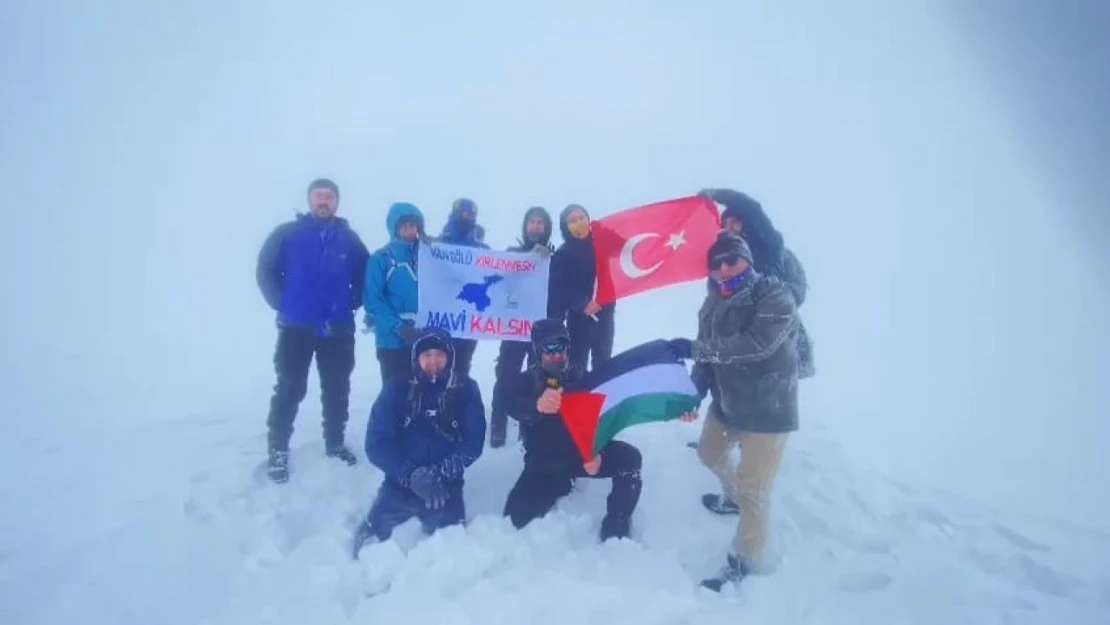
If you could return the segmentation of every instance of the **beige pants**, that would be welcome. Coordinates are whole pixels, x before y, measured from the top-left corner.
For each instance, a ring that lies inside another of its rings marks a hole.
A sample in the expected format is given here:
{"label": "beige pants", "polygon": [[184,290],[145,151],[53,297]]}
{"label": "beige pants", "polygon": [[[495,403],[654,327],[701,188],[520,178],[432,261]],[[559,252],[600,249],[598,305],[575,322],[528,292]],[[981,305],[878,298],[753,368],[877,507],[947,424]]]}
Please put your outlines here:
{"label": "beige pants", "polygon": [[[737,503],[740,511],[740,518],[733,544],[734,553],[749,566],[758,571],[761,567],[764,548],[769,534],[770,493],[782,459],[788,435],[747,432],[730,428],[712,414],[706,414],[697,450],[700,461],[718,477],[724,494]],[[735,470],[731,466],[730,452],[739,442],[741,446],[741,459]]]}

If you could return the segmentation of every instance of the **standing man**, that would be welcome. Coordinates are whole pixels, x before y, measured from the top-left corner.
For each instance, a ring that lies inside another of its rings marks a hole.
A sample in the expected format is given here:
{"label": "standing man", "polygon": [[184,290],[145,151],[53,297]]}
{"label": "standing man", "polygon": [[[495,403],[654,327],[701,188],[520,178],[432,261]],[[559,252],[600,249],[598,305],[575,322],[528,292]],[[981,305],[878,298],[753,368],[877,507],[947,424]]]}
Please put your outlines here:
{"label": "standing man", "polygon": [[360,297],[368,255],[367,248],[345,219],[336,216],[340,191],[333,181],[322,178],[309,184],[307,195],[310,212],[278,226],[266,239],[259,253],[256,274],[257,283],[266,302],[276,313],[278,335],[274,358],[276,380],[268,417],[268,476],[276,483],[288,481],[289,444],[298,407],[306,395],[309,370],[314,356],[320,378],[323,427],[326,455],[353,466],[357,459],[344,443],[346,425],[349,417],[350,378],[355,364],[355,329],[354,312],[361,304]]}
{"label": "standing man", "polygon": [[[453,204],[447,222],[439,239],[440,243],[486,249],[490,249],[484,241],[484,230],[477,222],[478,208],[475,202],[467,198],[459,198]],[[455,374],[463,378],[469,378],[472,360],[477,347],[477,340],[453,338],[455,354]]]}
{"label": "standing man", "polygon": [[380,366],[383,389],[389,377],[408,377],[411,369],[410,346],[418,333],[415,324],[418,308],[418,253],[420,241],[425,237],[424,216],[417,206],[406,202],[397,202],[390,206],[385,221],[389,241],[371,256],[367,266],[363,297],[367,324],[375,331],[376,353]]}
{"label": "standing man", "polygon": [[[520,373],[526,358],[530,366],[534,361],[534,351],[530,349],[530,343],[523,341],[501,341],[495,371],[496,378],[493,391],[490,436],[490,446],[497,449],[506,443],[508,414],[508,400],[505,396],[507,391],[506,384]],[[521,238],[516,246],[507,249],[512,252],[532,252],[547,258],[553,253],[554,249],[550,242],[552,231],[552,218],[545,208],[536,206],[528,209],[524,215]]]}
{"label": "standing man", "polygon": [[[691,350],[695,364],[691,375],[702,394],[709,389],[713,398],[705,419],[697,449],[699,459],[718,479],[726,498],[737,503],[741,520],[721,573],[702,582],[703,586],[718,592],[725,583],[736,582],[761,567],[764,547],[768,537],[770,493],[780,465],[789,433],[798,429],[798,354],[796,345],[799,321],[794,298],[787,286],[777,277],[760,274],[755,268],[751,249],[743,238],[723,231],[708,251],[708,265],[718,288],[708,294],[698,314],[698,333]],[[721,495],[709,494],[702,497],[706,507],[718,512]],[[743,446],[739,466],[732,468],[729,454],[737,444]]]}

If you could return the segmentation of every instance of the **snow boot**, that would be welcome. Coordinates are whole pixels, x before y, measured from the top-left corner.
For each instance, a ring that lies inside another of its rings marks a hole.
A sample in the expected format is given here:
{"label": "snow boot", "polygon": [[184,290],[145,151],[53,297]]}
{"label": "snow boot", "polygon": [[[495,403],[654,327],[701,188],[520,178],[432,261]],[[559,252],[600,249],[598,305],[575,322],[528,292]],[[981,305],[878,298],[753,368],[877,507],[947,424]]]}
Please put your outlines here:
{"label": "snow boot", "polygon": [[714,576],[701,581],[700,586],[719,593],[725,584],[733,583],[737,583],[752,572],[741,560],[730,553],[727,557],[727,564]]}
{"label": "snow boot", "polygon": [[600,540],[604,542],[612,538],[628,538],[630,535],[630,518],[620,515],[607,514],[602,520],[600,530]]}
{"label": "snow boot", "polygon": [[738,505],[725,495],[710,493],[702,496],[701,500],[706,509],[716,514],[725,515],[739,514],[739,509]]}
{"label": "snow boot", "polygon": [[270,450],[267,465],[267,474],[271,481],[275,483],[284,483],[288,481],[289,477],[288,461],[289,451]]}
{"label": "snow boot", "polygon": [[330,458],[335,458],[340,460],[349,466],[354,466],[357,462],[356,456],[344,445],[340,443],[340,444],[329,445],[326,450],[326,456]]}

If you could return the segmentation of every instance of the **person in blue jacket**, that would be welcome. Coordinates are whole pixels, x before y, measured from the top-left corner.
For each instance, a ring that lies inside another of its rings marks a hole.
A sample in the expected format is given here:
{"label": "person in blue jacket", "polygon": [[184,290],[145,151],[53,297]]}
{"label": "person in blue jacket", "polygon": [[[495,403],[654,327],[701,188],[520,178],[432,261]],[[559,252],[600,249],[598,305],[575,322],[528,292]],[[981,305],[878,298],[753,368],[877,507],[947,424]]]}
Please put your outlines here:
{"label": "person in blue jacket", "polygon": [[406,202],[397,202],[389,208],[385,221],[390,241],[368,259],[362,298],[367,325],[374,328],[376,344],[376,355],[379,362],[383,386],[390,377],[408,377],[410,370],[410,347],[417,334],[415,323],[418,310],[418,250],[420,241],[426,237],[423,213],[414,205]]}
{"label": "person in blue jacket", "polygon": [[[459,198],[454,202],[446,224],[438,240],[441,243],[487,249],[491,249],[484,241],[484,229],[477,224],[478,206],[473,200],[466,198]],[[473,356],[476,350],[477,341],[473,339],[454,339],[456,359],[456,374],[463,377],[469,377]]]}
{"label": "person in blue jacket", "polygon": [[441,328],[425,328],[412,344],[411,376],[392,378],[383,388],[372,407],[365,442],[367,458],[384,473],[384,479],[367,515],[355,531],[353,556],[356,560],[361,547],[370,539],[388,540],[395,528],[414,517],[419,519],[425,532],[430,534],[440,528],[464,523],[466,514],[463,495],[464,473],[482,454],[486,431],[485,410],[478,384],[469,378],[459,378],[453,374],[454,354],[450,334]]}
{"label": "person in blue jacket", "polygon": [[343,444],[349,413],[350,378],[355,365],[355,311],[359,306],[368,255],[367,248],[345,219],[336,216],[339,202],[339,189],[333,181],[319,178],[311,183],[307,193],[310,214],[298,214],[295,220],[279,225],[264,241],[257,260],[256,281],[265,301],[276,313],[278,335],[274,358],[276,379],[268,416],[268,476],[277,483],[288,481],[288,455],[295,417],[307,391],[307,379],[314,356],[320,377],[323,426],[326,454],[353,466],[357,457]]}

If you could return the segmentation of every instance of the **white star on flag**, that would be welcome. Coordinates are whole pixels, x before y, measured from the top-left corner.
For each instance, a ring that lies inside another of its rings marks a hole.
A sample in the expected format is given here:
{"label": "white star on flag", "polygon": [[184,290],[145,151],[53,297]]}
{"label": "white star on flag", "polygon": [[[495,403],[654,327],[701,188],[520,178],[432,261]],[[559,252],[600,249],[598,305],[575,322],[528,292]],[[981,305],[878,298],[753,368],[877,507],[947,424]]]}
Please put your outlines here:
{"label": "white star on flag", "polygon": [[669,240],[668,244],[672,249],[673,251],[678,249],[682,245],[686,243],[685,235],[685,231],[680,231],[680,232],[671,234]]}

